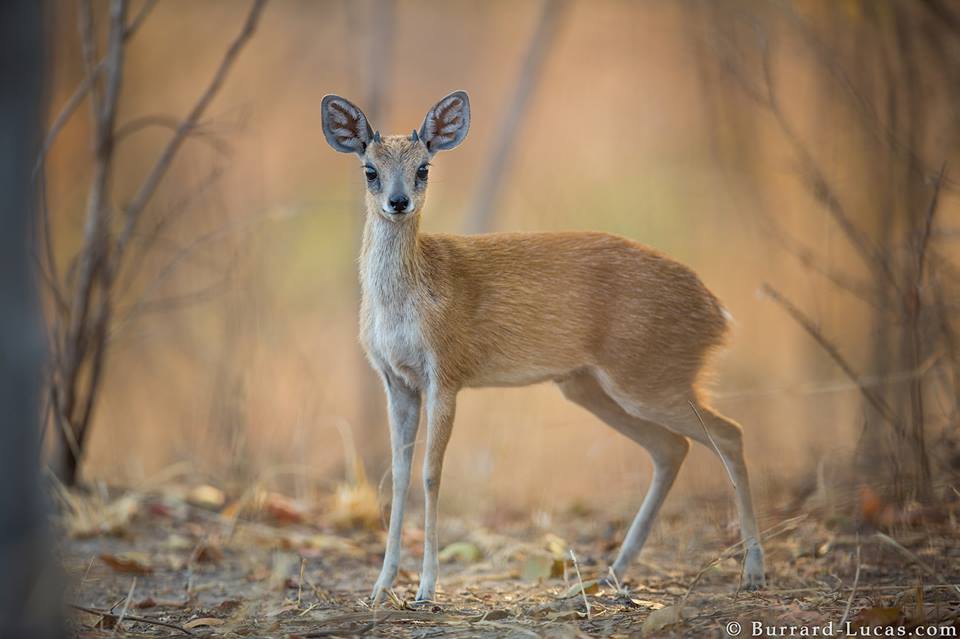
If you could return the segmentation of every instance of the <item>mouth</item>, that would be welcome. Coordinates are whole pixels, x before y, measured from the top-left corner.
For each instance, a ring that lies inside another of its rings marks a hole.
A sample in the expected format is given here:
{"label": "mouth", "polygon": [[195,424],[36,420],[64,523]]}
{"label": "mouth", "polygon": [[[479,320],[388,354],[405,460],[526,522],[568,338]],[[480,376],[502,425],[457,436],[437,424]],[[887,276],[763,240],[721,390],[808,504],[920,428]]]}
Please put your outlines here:
{"label": "mouth", "polygon": [[399,220],[411,215],[415,212],[415,207],[411,207],[398,211],[391,208],[381,207],[381,209],[385,216],[391,219],[395,219]]}

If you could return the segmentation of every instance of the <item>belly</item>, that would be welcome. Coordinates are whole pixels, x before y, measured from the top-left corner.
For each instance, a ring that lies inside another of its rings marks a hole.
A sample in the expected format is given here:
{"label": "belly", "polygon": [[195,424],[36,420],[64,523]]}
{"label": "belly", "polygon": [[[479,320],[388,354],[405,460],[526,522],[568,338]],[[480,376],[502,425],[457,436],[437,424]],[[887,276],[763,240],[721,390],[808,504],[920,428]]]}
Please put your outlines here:
{"label": "belly", "polygon": [[464,383],[466,387],[515,387],[526,386],[558,379],[570,373],[573,368],[561,366],[544,366],[517,365],[510,367],[487,367],[477,372]]}

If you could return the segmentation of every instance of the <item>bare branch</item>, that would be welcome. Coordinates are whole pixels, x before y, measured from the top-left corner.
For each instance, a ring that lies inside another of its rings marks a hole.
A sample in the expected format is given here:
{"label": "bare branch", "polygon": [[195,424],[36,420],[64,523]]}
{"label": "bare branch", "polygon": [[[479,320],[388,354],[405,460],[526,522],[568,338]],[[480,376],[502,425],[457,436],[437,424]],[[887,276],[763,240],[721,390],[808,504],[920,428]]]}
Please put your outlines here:
{"label": "bare branch", "polygon": [[[110,28],[105,70],[107,74],[102,107],[94,110],[95,160],[94,177],[88,199],[84,238],[68,329],[65,336],[63,368],[60,373],[65,386],[59,413],[66,417],[82,453],[87,425],[91,413],[93,398],[87,395],[80,416],[75,415],[79,373],[90,347],[94,347],[89,388],[96,391],[102,369],[103,351],[102,344],[110,318],[108,257],[107,252],[107,201],[112,167],[113,131],[123,71],[123,36],[127,4],[126,0],[113,0],[110,6]],[[92,38],[92,11],[88,3],[83,3],[81,12],[85,38]],[[88,324],[88,316],[95,296],[100,304],[92,327]],[[85,42],[84,48],[88,58],[93,49],[92,42]],[[80,459],[72,456],[71,464],[74,468]],[[98,282],[100,286],[99,295],[94,291]],[[91,90],[91,101],[96,95],[96,91]]]}
{"label": "bare branch", "polygon": [[493,207],[500,189],[512,148],[518,135],[517,131],[531,96],[542,74],[542,68],[548,51],[554,40],[561,19],[567,6],[566,0],[542,0],[542,7],[537,27],[527,51],[523,65],[517,78],[513,96],[507,107],[497,134],[485,173],[480,181],[474,205],[467,219],[467,228],[475,232],[489,230]]}
{"label": "bare branch", "polygon": [[926,213],[924,226],[917,251],[917,273],[916,278],[918,288],[922,284],[928,246],[932,231],[933,221],[937,208],[941,186],[945,176],[946,164],[944,162],[934,183],[934,190]]}
{"label": "bare branch", "polygon": [[[62,129],[86,96],[106,64],[105,58],[98,61],[89,71],[80,84],[70,96],[54,120],[41,146],[34,168],[35,174],[41,170],[46,156]],[[123,38],[124,42],[131,38],[142,25],[144,21],[156,4],[158,0],[147,0],[142,9],[131,23],[124,31]]]}
{"label": "bare branch", "polygon": [[213,282],[191,291],[168,296],[151,299],[146,299],[136,304],[134,308],[120,311],[124,316],[124,321],[128,322],[135,318],[144,314],[176,311],[209,300],[218,294],[224,292],[233,280],[233,273],[229,269],[224,275]]}
{"label": "bare branch", "polygon": [[816,341],[852,382],[856,384],[865,400],[890,424],[899,435],[903,436],[903,426],[899,419],[894,412],[884,400],[870,389],[861,383],[861,377],[846,360],[835,345],[826,338],[813,321],[809,318],[795,305],[769,284],[764,283],[761,290],[779,305]]}
{"label": "bare branch", "polygon": [[141,308],[147,301],[151,299],[160,286],[174,274],[182,262],[186,261],[194,252],[204,246],[222,239],[239,230],[262,221],[264,215],[260,212],[238,220],[232,224],[215,230],[195,238],[190,242],[179,249],[157,273],[145,288],[139,300],[133,304],[117,322],[117,326],[111,330],[111,340],[119,333],[141,312]]}
{"label": "bare branch", "polygon": [[267,0],[254,0],[254,1],[241,32],[231,44],[209,84],[188,114],[180,124],[132,201],[126,208],[126,224],[117,242],[113,268],[117,265],[130,236],[133,232],[143,210],[169,168],[176,153],[190,131],[195,126],[219,91],[234,62],[242,49],[252,36]]}
{"label": "bare branch", "polygon": [[763,58],[763,69],[768,95],[767,105],[801,164],[801,171],[813,196],[831,216],[869,268],[883,275],[891,286],[897,287],[897,283],[886,257],[873,243],[870,239],[853,221],[846,212],[835,189],[807,146],[795,130],[781,107],[772,70],[772,62],[769,47],[765,47]]}
{"label": "bare branch", "polygon": [[[118,143],[127,137],[148,128],[155,127],[165,128],[176,132],[181,123],[175,116],[157,114],[142,116],[129,121],[118,127],[115,133],[115,142]],[[206,130],[198,123],[192,130],[188,131],[188,135],[203,141],[220,154],[226,154],[230,151],[230,147],[223,139],[211,132]]]}
{"label": "bare branch", "polygon": [[[820,64],[850,97],[853,105],[869,125],[863,128],[898,155],[906,159],[909,168],[927,180],[934,174],[933,169],[906,143],[900,140],[895,130],[883,120],[870,100],[865,97],[857,87],[851,76],[838,61],[839,55],[816,32],[809,22],[799,15],[792,4],[783,0],[775,0],[772,5],[780,8],[784,17],[795,27]],[[950,181],[944,181],[945,185],[953,189],[960,185]]]}
{"label": "bare branch", "polygon": [[876,296],[871,285],[850,275],[825,266],[823,258],[808,247],[789,235],[772,219],[764,219],[770,236],[781,244],[782,248],[792,255],[805,267],[819,274],[835,285],[839,289],[847,292],[864,302],[880,310],[887,310],[878,308]]}
{"label": "bare branch", "polygon": [[[98,65],[94,63],[96,56],[96,39],[92,4],[92,0],[80,0],[78,9],[78,20],[81,39],[81,48],[91,106],[91,115],[93,119],[93,128],[94,144],[97,144],[98,127],[100,126],[100,116],[99,99],[97,83],[99,72],[94,70]],[[105,58],[104,64],[108,63]]]}
{"label": "bare branch", "polygon": [[158,1],[159,0],[146,0],[138,13],[129,23],[124,32],[124,40],[129,39],[133,33],[137,31],[155,7]]}
{"label": "bare branch", "polygon": [[[157,217],[156,221],[149,230],[144,233],[135,233],[131,235],[130,240],[143,236],[139,243],[143,249],[134,252],[128,262],[124,265],[122,278],[127,282],[118,283],[118,289],[120,297],[127,292],[134,282],[151,248],[161,241],[161,233],[180,216],[189,210],[195,200],[199,198],[217,183],[224,173],[222,167],[217,166],[202,180],[198,184],[167,207]],[[178,252],[182,248],[178,245],[174,247]],[[122,276],[118,271],[117,276]]]}

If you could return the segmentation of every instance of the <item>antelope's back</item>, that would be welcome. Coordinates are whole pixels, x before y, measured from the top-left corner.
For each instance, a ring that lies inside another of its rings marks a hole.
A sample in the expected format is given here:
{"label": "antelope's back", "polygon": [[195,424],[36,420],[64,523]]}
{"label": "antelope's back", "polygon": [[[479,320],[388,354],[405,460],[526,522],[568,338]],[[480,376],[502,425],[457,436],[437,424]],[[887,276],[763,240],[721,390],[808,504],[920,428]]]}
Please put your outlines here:
{"label": "antelope's back", "polygon": [[486,366],[496,370],[529,367],[533,377],[549,378],[554,372],[588,366],[657,367],[657,362],[669,361],[673,373],[695,377],[709,351],[721,343],[728,325],[722,306],[691,269],[652,249],[622,237],[597,232],[562,232],[558,233],[509,233],[469,236],[425,235],[420,238],[434,287],[435,302],[446,311],[437,329],[458,350],[463,370]]}

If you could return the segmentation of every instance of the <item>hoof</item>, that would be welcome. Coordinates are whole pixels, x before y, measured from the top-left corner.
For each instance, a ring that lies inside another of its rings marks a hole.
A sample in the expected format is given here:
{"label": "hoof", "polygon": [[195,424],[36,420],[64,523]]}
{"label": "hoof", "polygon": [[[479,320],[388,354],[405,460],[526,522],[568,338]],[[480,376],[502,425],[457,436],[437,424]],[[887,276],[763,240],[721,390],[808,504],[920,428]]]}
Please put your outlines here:
{"label": "hoof", "polygon": [[436,602],[430,599],[422,599],[418,597],[418,598],[408,604],[410,608],[428,608],[436,605]]}
{"label": "hoof", "polygon": [[755,591],[763,589],[766,587],[766,583],[764,575],[762,573],[758,574],[745,574],[743,580],[742,589],[746,591]]}
{"label": "hoof", "polygon": [[766,584],[765,580],[764,559],[763,552],[759,544],[749,548],[745,558],[742,585],[743,590],[754,591],[764,588]]}
{"label": "hoof", "polygon": [[420,605],[426,605],[434,603],[435,593],[435,587],[420,583],[414,603]]}

